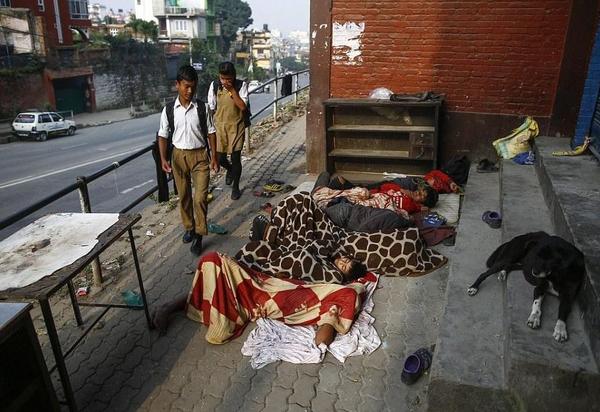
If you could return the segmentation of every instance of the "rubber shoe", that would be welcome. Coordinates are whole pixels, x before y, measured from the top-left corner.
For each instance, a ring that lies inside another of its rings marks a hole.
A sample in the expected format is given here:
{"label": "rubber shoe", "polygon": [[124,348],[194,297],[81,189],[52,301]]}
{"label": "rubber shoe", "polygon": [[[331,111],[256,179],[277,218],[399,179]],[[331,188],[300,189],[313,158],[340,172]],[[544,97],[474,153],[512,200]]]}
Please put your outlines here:
{"label": "rubber shoe", "polygon": [[407,385],[411,385],[417,381],[426,369],[427,370],[431,366],[432,356],[431,352],[425,348],[420,348],[412,354],[408,356],[405,361],[401,377],[401,381]]}
{"label": "rubber shoe", "polygon": [[199,256],[202,252],[202,236],[198,235],[197,235],[192,242],[190,249],[190,250],[194,255]]}
{"label": "rubber shoe", "polygon": [[195,231],[193,230],[186,230],[182,238],[183,243],[189,243],[194,239],[195,235]]}
{"label": "rubber shoe", "polygon": [[231,199],[233,200],[237,200],[241,197],[241,193],[239,189],[235,188],[233,188],[231,194]]}

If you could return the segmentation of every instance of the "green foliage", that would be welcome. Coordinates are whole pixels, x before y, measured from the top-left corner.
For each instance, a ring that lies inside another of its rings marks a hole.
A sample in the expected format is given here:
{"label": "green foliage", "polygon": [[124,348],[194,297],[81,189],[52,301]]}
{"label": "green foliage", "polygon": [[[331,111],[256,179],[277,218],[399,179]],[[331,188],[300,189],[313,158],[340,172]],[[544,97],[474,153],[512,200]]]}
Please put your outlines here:
{"label": "green foliage", "polygon": [[[198,72],[199,79],[198,84],[198,96],[205,100],[211,82],[218,77],[218,66],[221,60],[220,56],[210,45],[206,40],[196,39],[192,39],[192,58],[194,62],[198,62],[203,64],[203,69]],[[182,57],[181,64],[189,64],[189,61],[185,55],[186,60]]]}
{"label": "green foliage", "polygon": [[249,5],[245,2],[241,0],[216,0],[215,7],[216,16],[221,22],[221,35],[223,40],[221,53],[225,55],[229,50],[231,42],[235,40],[237,31],[241,28],[244,29],[252,24],[253,20],[251,17],[252,11]]}
{"label": "green foliage", "polygon": [[136,37],[141,34],[144,38],[144,42],[147,42],[149,38],[156,42],[158,35],[158,27],[154,21],[147,21],[140,19],[134,18],[125,26],[131,28],[135,38]]}
{"label": "green foliage", "polygon": [[284,71],[290,71],[294,72],[306,69],[308,66],[306,62],[297,62],[295,58],[296,57],[289,56],[291,57],[285,57],[279,60]]}
{"label": "green foliage", "polygon": [[261,82],[266,79],[270,77],[269,76],[266,70],[262,68],[255,65],[254,65],[252,73],[252,78],[255,80],[261,81]]}

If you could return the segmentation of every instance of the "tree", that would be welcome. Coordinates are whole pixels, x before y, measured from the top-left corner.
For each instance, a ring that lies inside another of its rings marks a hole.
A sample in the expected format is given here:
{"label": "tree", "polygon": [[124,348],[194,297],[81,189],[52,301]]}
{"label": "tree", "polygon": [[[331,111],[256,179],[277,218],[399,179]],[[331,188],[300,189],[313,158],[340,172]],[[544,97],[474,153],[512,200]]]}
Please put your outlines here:
{"label": "tree", "polygon": [[[206,97],[210,83],[218,77],[218,66],[221,59],[219,55],[215,50],[211,48],[206,40],[196,39],[192,39],[192,61],[198,63],[202,63],[203,67],[201,71],[198,72],[198,95],[204,100]],[[188,64],[190,63],[182,58],[181,64]]]}
{"label": "tree", "polygon": [[249,5],[245,2],[241,0],[216,0],[215,6],[216,16],[220,19],[221,27],[221,36],[223,40],[221,54],[226,55],[229,50],[231,42],[235,39],[237,32],[240,28],[244,29],[252,24],[253,20],[251,17],[252,11]]}
{"label": "tree", "polygon": [[146,44],[149,38],[155,41],[158,37],[158,27],[154,21],[147,21],[133,17],[130,22],[125,26],[131,28],[134,38],[138,38],[138,35],[142,35]]}
{"label": "tree", "polygon": [[290,71],[295,72],[306,69],[309,66],[304,62],[297,62],[295,58],[296,57],[291,56],[290,57],[286,57],[282,58],[279,60],[284,71]]}

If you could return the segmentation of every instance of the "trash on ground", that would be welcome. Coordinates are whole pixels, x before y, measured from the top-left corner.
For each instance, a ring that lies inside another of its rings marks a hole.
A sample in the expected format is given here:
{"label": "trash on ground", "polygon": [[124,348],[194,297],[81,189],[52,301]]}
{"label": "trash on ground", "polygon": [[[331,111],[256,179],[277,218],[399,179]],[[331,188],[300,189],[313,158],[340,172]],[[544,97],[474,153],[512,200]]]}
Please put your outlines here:
{"label": "trash on ground", "polygon": [[225,234],[227,233],[227,229],[220,225],[215,223],[209,223],[207,227],[208,231],[208,232],[212,233],[221,234]]}
{"label": "trash on ground", "polygon": [[86,287],[81,287],[77,289],[76,294],[76,295],[80,297],[82,296],[86,296],[88,295],[90,291],[90,287],[88,286],[84,286]]}
{"label": "trash on ground", "polygon": [[132,290],[126,290],[121,293],[121,295],[125,303],[129,306],[135,307],[138,306],[142,306],[142,300],[140,294]]}
{"label": "trash on ground", "polygon": [[147,230],[146,232],[146,236],[153,237],[156,235],[150,230]]}

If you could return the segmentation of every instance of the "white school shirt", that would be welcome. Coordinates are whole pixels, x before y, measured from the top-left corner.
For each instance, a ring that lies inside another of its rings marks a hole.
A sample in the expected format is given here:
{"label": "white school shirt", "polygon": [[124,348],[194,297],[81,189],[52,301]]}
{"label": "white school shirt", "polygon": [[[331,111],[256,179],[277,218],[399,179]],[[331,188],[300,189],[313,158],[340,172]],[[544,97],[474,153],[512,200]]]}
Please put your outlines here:
{"label": "white school shirt", "polygon": [[[207,99],[208,105],[210,110],[214,111],[217,103],[214,91],[214,87],[215,81],[210,83]],[[244,80],[238,93],[240,97],[247,106],[248,104],[248,85]]]}
{"label": "white school shirt", "polygon": [[[172,139],[173,146],[179,149],[189,150],[190,149],[196,149],[205,147],[205,138],[208,142],[208,136],[202,136],[197,109],[197,101],[190,102],[187,108],[183,107],[177,97],[174,106],[174,129]],[[159,136],[163,138],[168,138],[169,134],[169,125],[165,107],[162,112],[160,122]],[[213,117],[209,109],[205,106],[208,134],[216,133],[216,129],[214,125]]]}

